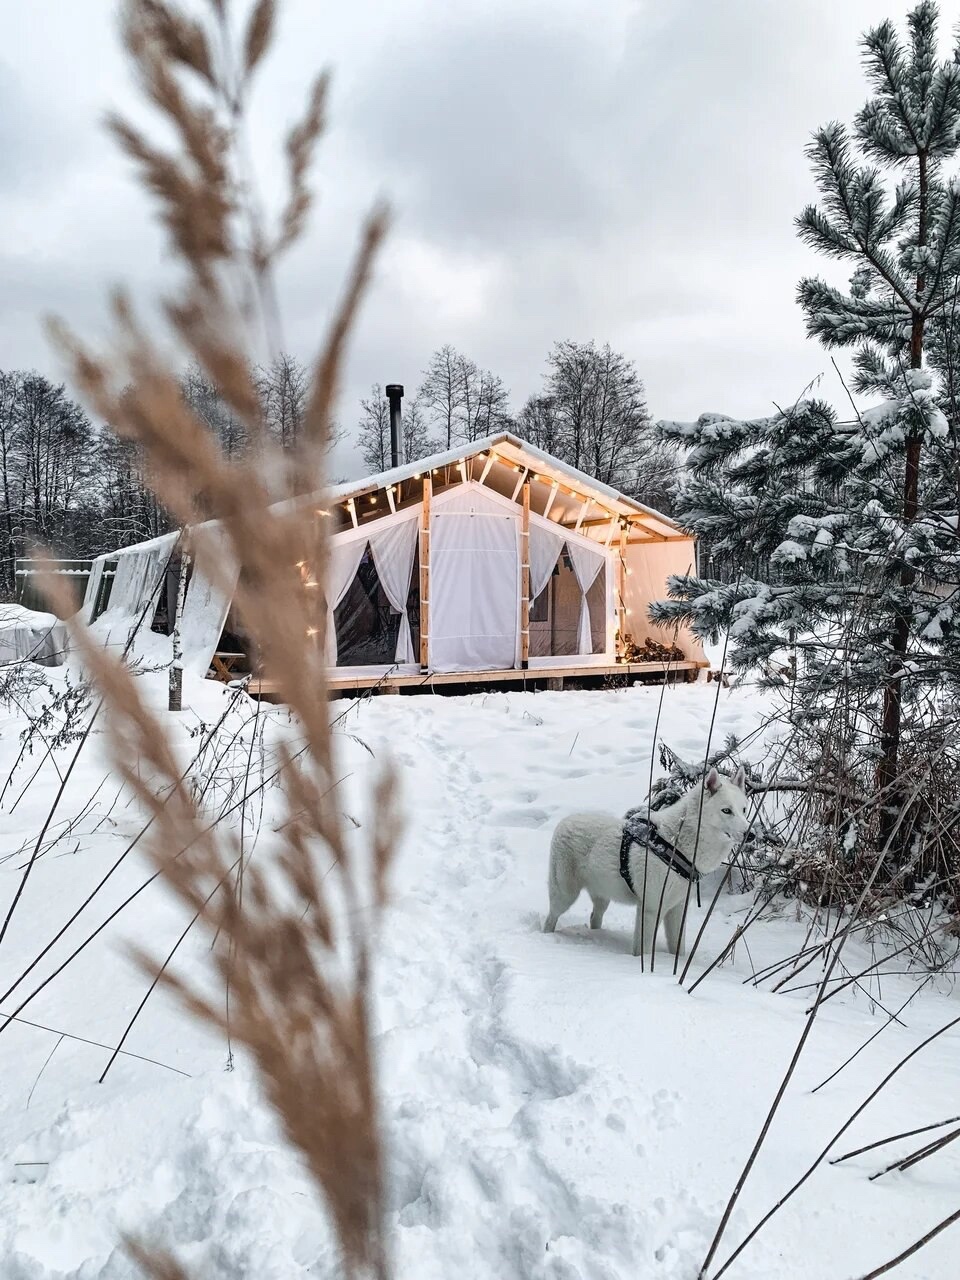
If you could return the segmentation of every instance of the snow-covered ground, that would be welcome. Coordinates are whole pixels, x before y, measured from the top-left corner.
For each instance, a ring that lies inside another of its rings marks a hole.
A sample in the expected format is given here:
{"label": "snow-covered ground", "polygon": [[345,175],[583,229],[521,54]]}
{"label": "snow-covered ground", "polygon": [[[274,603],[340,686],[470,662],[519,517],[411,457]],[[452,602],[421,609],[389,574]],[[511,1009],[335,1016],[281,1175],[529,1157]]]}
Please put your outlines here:
{"label": "snow-covered ground", "polygon": [[[362,823],[373,760],[389,753],[400,768],[410,824],[394,876],[394,902],[379,946],[378,1043],[391,1167],[391,1222],[398,1280],[692,1280],[800,1034],[810,991],[778,996],[745,981],[758,968],[799,948],[806,927],[789,908],[752,926],[730,964],[714,971],[692,995],[678,985],[665,958],[652,975],[629,955],[630,912],[613,905],[601,934],[589,932],[585,900],[568,913],[555,936],[540,933],[551,824],[572,807],[626,808],[646,797],[659,690],[626,691],[385,698],[339,705],[345,810]],[[0,1279],[9,1280],[117,1280],[137,1274],[117,1243],[124,1230],[160,1236],[205,1280],[337,1275],[322,1211],[297,1160],[285,1146],[244,1062],[226,1071],[226,1047],[186,1018],[165,994],[153,992],[103,1084],[96,1083],[148,985],[123,956],[124,937],[166,955],[185,926],[179,911],[156,882],[145,888],[0,1034]],[[909,1142],[833,1167],[823,1166],[729,1270],[730,1277],[847,1280],[888,1259],[956,1208],[960,1153],[954,1145],[910,1173],[867,1179]],[[886,1020],[863,994],[845,994],[825,1006],[718,1254],[719,1262],[791,1183],[896,1061],[959,1010],[953,992],[938,978],[829,1087],[810,1092]],[[123,852],[139,821],[106,772],[95,735],[71,778],[50,835],[60,837],[37,863],[0,950],[0,986],[5,993]],[[838,1152],[960,1112],[960,1035],[951,1031],[905,1068],[840,1141]],[[39,755],[20,764],[0,811],[0,905],[4,915],[59,778],[49,763],[21,797]],[[151,872],[135,849],[61,940],[0,1005],[9,1015]],[[659,734],[680,753],[695,758],[704,747],[717,687],[697,685],[666,691]],[[948,1231],[897,1270],[902,1280],[945,1280],[958,1274],[958,1239]],[[714,734],[751,732],[765,708],[750,691],[722,691]],[[700,974],[742,918],[750,899],[725,896],[692,969]],[[184,726],[215,720],[228,694],[216,685],[188,682]],[[17,757],[22,718],[8,711],[0,724],[0,785]],[[194,973],[206,963],[210,941],[193,930],[176,953],[181,970]],[[882,981],[883,1005],[899,1007],[916,980],[894,975]],[[870,962],[866,951],[850,946],[850,965]]]}

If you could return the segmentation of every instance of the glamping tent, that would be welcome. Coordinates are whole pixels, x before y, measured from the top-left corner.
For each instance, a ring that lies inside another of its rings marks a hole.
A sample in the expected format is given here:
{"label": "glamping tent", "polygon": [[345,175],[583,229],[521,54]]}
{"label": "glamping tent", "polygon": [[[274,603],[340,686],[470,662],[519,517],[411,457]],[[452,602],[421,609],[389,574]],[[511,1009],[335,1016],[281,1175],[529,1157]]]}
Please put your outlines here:
{"label": "glamping tent", "polygon": [[[694,542],[669,518],[602,484],[509,433],[501,433],[366,479],[333,487],[324,497],[324,513],[332,519],[326,650],[332,685],[347,688],[420,683],[426,675],[445,682],[516,677],[521,671],[562,676],[663,669],[664,661],[632,662],[645,640],[679,648],[668,665],[691,672],[706,664],[699,642],[689,634],[667,635],[648,622],[647,605],[664,594],[667,575],[696,571]],[[176,534],[100,557],[91,572],[85,604],[88,620],[102,617],[112,633],[134,624],[153,598],[172,599],[172,588],[158,585],[174,550]],[[230,616],[230,600],[195,572],[188,584],[180,629],[186,666],[202,674],[224,649],[238,646],[222,640],[236,629]],[[220,529],[214,523],[197,530],[202,537],[223,539]],[[114,576],[108,593],[102,585],[110,571]]]}

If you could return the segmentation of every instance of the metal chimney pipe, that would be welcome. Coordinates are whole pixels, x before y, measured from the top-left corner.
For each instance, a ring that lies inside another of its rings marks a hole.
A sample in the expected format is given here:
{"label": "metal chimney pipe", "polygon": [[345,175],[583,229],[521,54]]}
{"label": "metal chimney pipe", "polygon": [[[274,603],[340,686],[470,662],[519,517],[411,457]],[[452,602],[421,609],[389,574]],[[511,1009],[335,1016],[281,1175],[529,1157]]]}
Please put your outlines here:
{"label": "metal chimney pipe", "polygon": [[404,392],[404,386],[397,384],[388,384],[384,390],[389,403],[390,415],[391,461],[392,468],[398,467],[401,462],[401,402]]}

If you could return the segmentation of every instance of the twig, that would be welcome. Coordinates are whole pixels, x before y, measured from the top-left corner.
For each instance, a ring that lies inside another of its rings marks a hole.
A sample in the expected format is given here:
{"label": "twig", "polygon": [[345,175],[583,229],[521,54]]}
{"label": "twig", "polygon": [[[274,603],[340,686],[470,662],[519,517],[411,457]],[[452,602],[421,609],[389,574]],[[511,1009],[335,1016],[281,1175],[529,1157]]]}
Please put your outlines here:
{"label": "twig", "polygon": [[874,1280],[878,1277],[891,1271],[901,1263],[924,1247],[928,1243],[945,1229],[960,1219],[960,1210],[958,1210],[938,1224],[913,1244],[890,1261],[863,1276],[860,1280]]}

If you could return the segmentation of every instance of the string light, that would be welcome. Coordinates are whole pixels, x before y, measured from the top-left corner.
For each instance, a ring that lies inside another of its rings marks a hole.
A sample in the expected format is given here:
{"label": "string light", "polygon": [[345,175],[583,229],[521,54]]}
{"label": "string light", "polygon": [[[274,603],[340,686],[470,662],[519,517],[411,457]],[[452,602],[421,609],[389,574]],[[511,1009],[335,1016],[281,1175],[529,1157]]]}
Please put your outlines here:
{"label": "string light", "polygon": [[318,629],[315,627],[308,627],[305,634],[309,637],[312,637],[318,634]]}

